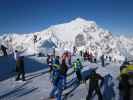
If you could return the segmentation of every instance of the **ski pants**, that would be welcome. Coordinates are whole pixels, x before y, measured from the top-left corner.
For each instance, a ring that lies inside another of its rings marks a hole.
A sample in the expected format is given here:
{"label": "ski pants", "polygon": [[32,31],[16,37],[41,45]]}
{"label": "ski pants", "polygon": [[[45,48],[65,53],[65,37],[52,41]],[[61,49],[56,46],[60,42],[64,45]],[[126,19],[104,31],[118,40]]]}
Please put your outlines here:
{"label": "ski pants", "polygon": [[93,95],[94,90],[95,92],[98,96],[98,100],[102,100],[102,95],[99,87],[96,87],[92,86],[94,87],[89,87],[88,95],[87,96],[86,100],[92,100],[90,99],[94,96]]}
{"label": "ski pants", "polygon": [[61,97],[64,87],[64,80],[62,76],[58,81],[56,81],[58,82],[53,84],[53,88],[50,94],[50,96],[56,96],[57,100],[62,100]]}
{"label": "ski pants", "polygon": [[20,60],[16,61],[16,69],[17,75],[16,79],[19,80],[20,79],[20,75],[22,75],[22,78],[24,81],[25,77],[24,64],[23,65],[24,62]]}
{"label": "ski pants", "polygon": [[50,96],[54,96],[58,99],[56,100],[61,100],[61,96],[63,91],[63,89],[59,88],[58,87],[54,85],[52,91],[51,90]]}
{"label": "ski pants", "polygon": [[82,79],[81,73],[80,70],[77,70],[76,73],[78,80],[81,81]]}

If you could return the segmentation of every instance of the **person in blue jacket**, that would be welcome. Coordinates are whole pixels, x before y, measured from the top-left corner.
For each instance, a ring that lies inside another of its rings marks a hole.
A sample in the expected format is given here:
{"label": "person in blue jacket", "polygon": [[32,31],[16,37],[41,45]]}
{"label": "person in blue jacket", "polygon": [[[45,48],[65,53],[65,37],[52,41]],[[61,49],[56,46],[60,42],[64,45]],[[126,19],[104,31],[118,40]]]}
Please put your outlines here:
{"label": "person in blue jacket", "polygon": [[64,80],[64,77],[62,73],[61,72],[60,68],[59,57],[57,57],[56,56],[55,61],[53,65],[52,78],[51,76],[52,80],[53,88],[50,94],[50,98],[56,98],[56,100],[61,100],[61,96],[64,88],[64,82],[65,84]]}

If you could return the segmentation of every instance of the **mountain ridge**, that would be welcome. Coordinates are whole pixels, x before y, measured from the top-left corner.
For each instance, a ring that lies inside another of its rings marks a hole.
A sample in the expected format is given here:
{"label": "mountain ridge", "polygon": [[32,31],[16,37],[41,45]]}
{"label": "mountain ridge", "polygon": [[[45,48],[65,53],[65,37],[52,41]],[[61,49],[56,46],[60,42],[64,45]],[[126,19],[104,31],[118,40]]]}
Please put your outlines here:
{"label": "mountain ridge", "polygon": [[[79,17],[69,22],[63,24],[53,25],[48,28],[41,31],[28,34],[5,34],[1,36],[0,37],[0,41],[4,41],[0,43],[2,43],[12,47],[9,48],[15,49],[17,48],[26,50],[27,53],[39,52],[46,51],[47,47],[45,44],[49,42],[50,45],[51,43],[51,48],[55,48],[53,47],[60,48],[64,48],[71,49],[74,47],[72,46],[77,46],[78,48],[88,49],[93,52],[96,56],[99,56],[104,53],[112,56],[116,58],[117,59],[124,59],[128,52],[128,55],[133,55],[133,45],[132,47],[133,42],[133,38],[130,39],[123,36],[118,37],[114,37],[112,33],[107,30],[104,29],[97,25],[96,22],[88,20]],[[33,40],[35,34],[37,37],[37,41],[35,47]],[[126,43],[123,42],[126,41]],[[47,48],[50,49],[50,47]],[[10,42],[11,40],[11,44]],[[128,44],[128,48],[127,46]]]}

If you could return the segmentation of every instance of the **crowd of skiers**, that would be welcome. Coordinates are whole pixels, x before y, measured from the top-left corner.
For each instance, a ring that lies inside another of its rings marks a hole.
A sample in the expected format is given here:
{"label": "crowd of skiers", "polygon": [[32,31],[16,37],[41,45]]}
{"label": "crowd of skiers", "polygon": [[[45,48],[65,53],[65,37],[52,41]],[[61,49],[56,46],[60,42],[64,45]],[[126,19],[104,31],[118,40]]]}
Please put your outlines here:
{"label": "crowd of skiers", "polygon": [[[70,67],[72,67],[73,68],[75,73],[76,73],[77,79],[79,83],[83,83],[84,79],[82,77],[82,70],[83,66],[81,61],[78,57],[72,64],[71,59],[72,55],[68,52],[66,52],[61,56],[63,57],[56,56],[55,59],[53,55],[48,55],[47,59],[47,63],[50,69],[50,75],[51,81],[53,85],[53,88],[50,94],[50,97],[48,98],[57,98],[57,100],[62,100],[62,95],[61,97],[63,90],[67,88],[67,81],[66,83],[67,76],[67,72]],[[90,100],[93,96],[93,92],[95,91],[95,92],[98,96],[99,100],[103,100],[102,98],[102,94],[100,88],[100,86],[102,86],[104,78],[94,70],[93,70],[91,74],[87,79],[90,79],[89,90],[88,89],[88,94],[86,98],[86,100]],[[101,80],[101,85],[99,85],[99,81]]]}
{"label": "crowd of skiers", "polygon": [[[83,66],[82,63],[79,58],[75,60],[72,64],[71,60],[70,53],[68,57],[68,53],[69,52],[64,53],[62,57],[57,56],[53,61],[53,56],[50,56],[48,55],[47,63],[50,68],[51,75],[51,79],[53,84],[53,88],[50,94],[50,98],[57,98],[57,100],[62,100],[62,96],[63,90],[67,88],[66,86],[67,82],[66,83],[67,76],[67,72],[70,67],[72,67],[73,68],[75,73],[76,73],[77,79],[80,82],[78,83],[83,83],[84,79],[82,77],[82,70]],[[132,88],[133,82],[133,77],[131,77],[133,74],[129,76],[129,72],[133,72],[133,65],[128,65],[130,64],[125,65],[125,64],[121,67],[125,70],[120,69],[121,71],[119,83],[119,87],[118,87],[120,95],[120,100],[130,100],[130,89]],[[98,100],[105,100],[105,98],[110,98],[108,97],[103,97],[103,95],[101,91],[101,87],[103,86],[105,80],[106,79],[99,74],[95,72],[97,71],[95,70],[93,70],[87,79],[88,80],[89,78],[89,88],[88,93],[86,99],[87,100],[91,100],[95,94],[98,96]],[[103,67],[105,66],[104,61],[105,58],[103,54],[101,57],[101,63]],[[88,58],[85,56],[86,52],[85,51],[84,56],[83,54],[84,60],[88,60]],[[132,85],[130,85],[129,80],[129,78],[132,80]],[[112,81],[112,76],[108,75],[110,78]],[[114,91],[112,95],[115,96],[115,95]],[[67,63],[66,58],[69,61]],[[123,66],[126,66],[124,69]],[[89,61],[91,61],[90,58],[89,59]],[[114,89],[110,90],[113,91],[113,90]],[[126,68],[126,73],[125,71]],[[98,83],[101,82],[100,84]],[[109,99],[111,100],[111,98]],[[68,59],[67,58],[70,58]]]}
{"label": "crowd of skiers", "polygon": [[[82,70],[83,66],[80,58],[77,58],[76,61],[72,62],[71,60],[73,55],[74,56],[75,56],[77,51],[76,47],[74,47],[73,52],[73,54],[67,51],[63,53],[61,57],[59,56],[55,56],[55,50],[53,54],[54,55],[48,55],[47,58],[47,64],[49,68],[51,84],[52,82],[53,86],[53,87],[51,91],[49,99],[50,98],[55,98],[58,100],[62,100],[62,96],[63,90],[67,88],[67,73],[69,69],[69,68],[73,68],[75,74],[76,74],[78,82],[82,84],[84,80],[82,76]],[[120,100],[130,100],[130,95],[131,97],[130,90],[133,86],[133,65],[129,64],[128,62],[124,62],[120,68],[119,85],[118,89],[119,87]],[[101,91],[101,87],[103,86],[105,80],[106,79],[99,74],[95,72],[97,71],[95,70],[93,70],[89,76],[85,79],[88,80],[89,78],[89,88],[88,93],[86,97],[86,100],[91,100],[94,94],[97,94],[98,98],[98,100],[105,100],[102,98],[104,98]],[[22,79],[23,81],[27,80],[25,78],[24,59],[24,55],[23,57],[22,53],[17,50],[15,50],[14,53],[14,58],[16,62],[16,81],[21,80],[20,77],[22,74]],[[96,58],[91,52],[87,52],[87,49],[85,52],[81,51],[79,52],[80,56],[83,57],[84,61],[88,61],[92,63],[97,63],[97,59]],[[3,45],[1,45],[1,50],[3,54],[3,56],[6,56],[7,54],[7,47],[6,47]],[[100,58],[101,60],[101,64],[104,68],[105,64],[105,59],[106,59],[104,55],[103,54]],[[112,58],[111,57],[107,57],[109,58],[109,60],[110,62]],[[99,83],[100,81],[100,85]]]}

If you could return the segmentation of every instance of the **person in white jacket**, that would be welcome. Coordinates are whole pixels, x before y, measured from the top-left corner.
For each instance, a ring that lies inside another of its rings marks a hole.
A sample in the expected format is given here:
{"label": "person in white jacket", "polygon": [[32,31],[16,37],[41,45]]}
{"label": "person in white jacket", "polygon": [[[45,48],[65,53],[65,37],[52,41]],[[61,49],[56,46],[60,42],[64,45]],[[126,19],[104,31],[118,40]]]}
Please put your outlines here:
{"label": "person in white jacket", "polygon": [[22,75],[22,80],[25,81],[25,76],[24,63],[24,56],[20,55],[22,54],[16,50],[15,50],[14,54],[14,58],[16,61],[16,72],[17,74],[16,81],[20,80],[20,75]]}

